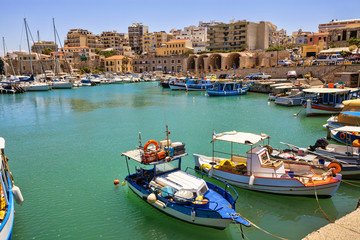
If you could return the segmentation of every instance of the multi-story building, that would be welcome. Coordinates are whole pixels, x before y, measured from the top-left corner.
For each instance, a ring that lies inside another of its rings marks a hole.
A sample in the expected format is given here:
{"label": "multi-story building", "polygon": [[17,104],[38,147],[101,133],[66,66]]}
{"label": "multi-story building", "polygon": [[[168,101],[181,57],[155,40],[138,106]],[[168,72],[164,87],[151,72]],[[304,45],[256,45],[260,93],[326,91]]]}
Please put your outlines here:
{"label": "multi-story building", "polygon": [[339,20],[335,19],[337,20],[332,20],[328,23],[323,24],[319,24],[319,32],[328,32],[333,29],[336,29],[343,28],[350,24],[360,24],[360,19],[353,19],[343,20]]}
{"label": "multi-story building", "polygon": [[132,50],[130,46],[119,46],[121,47],[117,47],[111,48],[115,51],[116,55],[122,55],[126,57],[134,58],[135,54],[133,50]]}
{"label": "multi-story building", "polygon": [[191,41],[187,39],[174,39],[167,42],[166,42],[165,46],[164,46],[157,48],[156,49],[156,54],[157,56],[176,55],[181,55],[189,51],[193,52],[193,49]]}
{"label": "multi-story building", "polygon": [[106,60],[105,61],[105,71],[107,71],[117,73],[122,73],[131,72],[133,71],[132,64],[132,59],[124,56],[122,55],[115,55],[104,59]]}
{"label": "multi-story building", "polygon": [[196,53],[200,51],[205,51],[207,39],[207,27],[205,26],[195,26],[191,25],[193,26],[185,27],[176,37],[176,39],[187,39],[191,41],[194,49],[195,54]]}
{"label": "multi-story building", "polygon": [[156,51],[156,48],[162,47],[164,45],[170,40],[174,37],[173,36],[172,34],[169,34],[163,31],[159,32],[157,32],[144,34],[143,39],[143,52],[148,54],[155,55]]}
{"label": "multi-story building", "polygon": [[269,24],[263,21],[257,23],[249,22],[245,20],[241,21],[232,21],[228,24],[222,23],[212,26],[208,30],[208,44],[207,49],[211,51],[220,50],[235,50],[247,46],[249,50],[260,49],[265,49],[269,47],[270,32],[270,28]]}
{"label": "multi-story building", "polygon": [[36,41],[31,48],[31,51],[34,52],[42,53],[43,50],[48,49],[52,49],[54,52],[58,47],[59,46],[52,41]]}
{"label": "multi-story building", "polygon": [[183,72],[184,70],[184,61],[187,57],[182,55],[177,56],[173,55],[175,56],[163,56],[159,57],[147,56],[142,56],[138,58],[133,60],[133,68],[134,72],[139,73],[153,71],[161,71],[166,73],[171,72]]}
{"label": "multi-story building", "polygon": [[307,45],[308,43],[308,36],[313,33],[309,32],[306,32],[302,31],[302,29],[297,30],[299,31],[293,32],[291,37],[292,41],[291,44],[298,46],[299,45]]}
{"label": "multi-story building", "polygon": [[141,54],[143,51],[143,47],[142,43],[143,37],[144,34],[148,33],[148,26],[146,26],[141,23],[133,23],[132,25],[128,27],[129,44],[131,48],[136,52],[134,53]]}
{"label": "multi-story building", "polygon": [[86,46],[90,48],[103,48],[103,46],[100,41],[100,37],[96,35],[93,34],[87,30],[81,29],[72,29],[68,32],[66,41],[65,42],[64,46],[67,47],[79,47]]}
{"label": "multi-story building", "polygon": [[360,23],[355,23],[357,24],[348,24],[343,27],[330,30],[329,31],[329,35],[328,40],[327,42],[328,46],[334,45],[336,46],[345,47],[349,45],[348,41],[352,38],[359,39],[360,37]]}
{"label": "multi-story building", "polygon": [[118,33],[118,32],[114,30],[115,31],[110,31],[102,32],[100,36],[101,40],[101,44],[102,43],[104,48],[113,48],[123,46],[128,44],[128,39],[127,41],[128,35],[124,33]]}

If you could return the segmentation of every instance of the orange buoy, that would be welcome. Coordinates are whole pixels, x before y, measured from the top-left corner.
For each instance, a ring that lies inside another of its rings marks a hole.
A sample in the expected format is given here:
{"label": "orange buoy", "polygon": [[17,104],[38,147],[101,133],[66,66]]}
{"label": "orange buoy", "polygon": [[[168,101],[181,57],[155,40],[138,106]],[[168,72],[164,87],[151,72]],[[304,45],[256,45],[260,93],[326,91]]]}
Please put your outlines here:
{"label": "orange buoy", "polygon": [[344,140],[346,137],[345,133],[341,133],[340,135],[340,139]]}
{"label": "orange buoy", "polygon": [[342,168],[341,169],[341,165],[339,163],[333,162],[328,165],[328,169],[332,169],[333,173],[340,173]]}
{"label": "orange buoy", "polygon": [[115,177],[114,184],[114,185],[118,185],[120,183],[118,179],[116,178]]}

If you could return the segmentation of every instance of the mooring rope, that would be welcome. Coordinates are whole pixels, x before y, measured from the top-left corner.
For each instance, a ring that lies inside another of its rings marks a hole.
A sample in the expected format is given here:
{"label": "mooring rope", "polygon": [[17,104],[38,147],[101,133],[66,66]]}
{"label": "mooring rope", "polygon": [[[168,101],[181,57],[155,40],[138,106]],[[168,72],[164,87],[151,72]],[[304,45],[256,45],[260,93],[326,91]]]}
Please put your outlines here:
{"label": "mooring rope", "polygon": [[252,225],[258,229],[262,231],[267,234],[279,239],[284,240],[288,240],[288,239],[277,236],[261,228],[249,220],[244,217],[240,215],[240,213],[235,214],[247,221]]}
{"label": "mooring rope", "polygon": [[310,181],[312,181],[314,185],[314,191],[316,200],[320,210],[328,221],[332,223],[335,222],[331,220],[323,210],[320,205],[318,198],[315,184],[310,177]]}
{"label": "mooring rope", "polygon": [[341,181],[343,182],[350,185],[358,187],[360,187],[360,185],[355,184],[350,182],[351,181],[343,180]]}

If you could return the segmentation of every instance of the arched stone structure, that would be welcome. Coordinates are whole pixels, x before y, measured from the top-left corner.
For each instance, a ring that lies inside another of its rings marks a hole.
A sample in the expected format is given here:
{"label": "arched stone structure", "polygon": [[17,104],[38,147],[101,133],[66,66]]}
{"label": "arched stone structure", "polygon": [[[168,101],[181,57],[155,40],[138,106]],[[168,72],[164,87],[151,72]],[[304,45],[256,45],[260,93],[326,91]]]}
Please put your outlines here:
{"label": "arched stone structure", "polygon": [[206,70],[211,72],[215,71],[220,70],[222,69],[222,65],[223,61],[221,54],[211,54],[209,57],[208,62],[208,66]]}
{"label": "arched stone structure", "polygon": [[206,67],[205,63],[207,63],[208,57],[208,55],[204,54],[202,56],[201,54],[198,58],[197,65],[198,72],[202,72],[201,73],[205,72],[205,65]]}
{"label": "arched stone structure", "polygon": [[187,71],[192,72],[194,72],[194,74],[197,70],[196,61],[197,63],[198,57],[199,56],[194,55],[190,55],[187,59],[186,68],[187,66]]}
{"label": "arched stone structure", "polygon": [[240,64],[240,57],[241,57],[240,53],[235,52],[230,54],[224,58],[224,61],[225,69],[231,69],[235,67],[237,69],[239,68]]}

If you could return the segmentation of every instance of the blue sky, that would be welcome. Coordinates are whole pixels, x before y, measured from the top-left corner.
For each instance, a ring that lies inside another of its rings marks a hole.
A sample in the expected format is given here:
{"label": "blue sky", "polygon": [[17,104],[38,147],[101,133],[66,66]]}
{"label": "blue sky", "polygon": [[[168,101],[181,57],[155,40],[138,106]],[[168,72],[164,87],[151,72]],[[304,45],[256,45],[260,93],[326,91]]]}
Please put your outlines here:
{"label": "blue sky", "polygon": [[[329,0],[325,1],[315,0],[311,1],[305,0],[300,1],[266,0],[218,0],[196,1],[184,0],[180,1],[164,0],[136,0],[132,1],[112,0],[62,0],[58,1],[46,0],[0,0],[1,7],[0,20],[0,38],[5,37],[6,46],[8,51],[18,50],[20,44],[22,49],[26,49],[26,39],[23,19],[26,18],[33,36],[37,35],[38,29],[40,34],[40,40],[54,40],[52,26],[52,18],[55,18],[56,26],[61,39],[64,40],[69,29],[76,28],[86,29],[98,35],[103,31],[114,30],[120,32],[127,32],[127,27],[134,22],[141,22],[149,27],[149,31],[164,31],[168,32],[173,28],[179,29],[191,25],[197,25],[200,20],[207,22],[213,20],[227,22],[232,19],[239,20],[245,20],[256,22],[263,20],[273,22],[279,29],[284,28],[289,35],[300,28],[306,31],[317,32],[319,23],[326,23],[333,19],[347,19],[360,18],[360,0],[342,1]],[[3,45],[1,40],[0,56],[3,56]]]}

